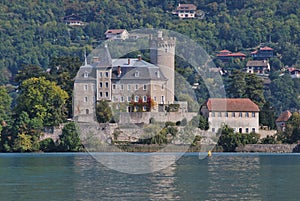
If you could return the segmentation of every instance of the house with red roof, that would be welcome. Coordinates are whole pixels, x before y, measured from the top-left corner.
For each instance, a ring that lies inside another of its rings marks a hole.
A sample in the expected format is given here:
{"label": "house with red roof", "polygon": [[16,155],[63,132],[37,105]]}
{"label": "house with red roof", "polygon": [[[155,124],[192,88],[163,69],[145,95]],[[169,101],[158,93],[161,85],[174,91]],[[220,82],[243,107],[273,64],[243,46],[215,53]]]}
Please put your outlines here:
{"label": "house with red roof", "polygon": [[275,122],[276,122],[277,130],[280,131],[285,131],[286,126],[286,122],[289,120],[292,115],[292,114],[289,110],[285,110],[287,111],[282,112],[280,116],[277,118]]}
{"label": "house with red roof", "polygon": [[236,59],[236,58],[244,60],[246,57],[246,55],[240,52],[234,53],[233,53],[228,50],[222,50],[216,55],[217,59],[223,60],[221,61],[226,62],[227,62],[231,59]]}
{"label": "house with red roof", "polygon": [[253,59],[258,60],[263,60],[268,59],[273,57],[274,52],[273,48],[266,46],[262,47],[259,48],[259,49],[252,52],[251,53],[251,54],[253,58]]}
{"label": "house with red roof", "polygon": [[196,16],[197,7],[193,4],[179,4],[177,7],[175,12],[172,13],[179,16],[178,17],[182,19],[195,18]]}
{"label": "house with red roof", "polygon": [[290,74],[291,78],[294,78],[292,79],[296,78],[300,78],[300,69],[293,67],[289,67],[291,68],[287,68],[287,69]]}
{"label": "house with red roof", "polygon": [[129,35],[129,34],[126,29],[110,29],[106,31],[105,34],[106,39],[117,40],[124,40],[128,39]]}
{"label": "house with red roof", "polygon": [[248,98],[209,98],[200,108],[201,113],[204,117],[208,119],[209,125],[209,131],[214,132],[212,133],[217,133],[223,125],[227,125],[232,128],[233,128],[235,132],[244,133],[249,133],[253,132],[258,133],[259,131],[259,112],[260,110],[258,106]]}

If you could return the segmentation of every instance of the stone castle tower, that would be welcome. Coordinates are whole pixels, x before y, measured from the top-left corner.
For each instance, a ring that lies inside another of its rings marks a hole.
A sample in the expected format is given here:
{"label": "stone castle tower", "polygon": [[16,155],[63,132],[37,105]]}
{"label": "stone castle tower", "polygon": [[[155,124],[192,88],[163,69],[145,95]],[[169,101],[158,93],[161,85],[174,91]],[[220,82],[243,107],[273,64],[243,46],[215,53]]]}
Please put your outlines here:
{"label": "stone castle tower", "polygon": [[167,87],[166,104],[170,103],[174,103],[174,96],[175,74],[175,54],[176,38],[172,37],[167,37],[163,38],[163,32],[159,30],[157,36],[150,35],[150,41],[149,39],[150,47],[150,62],[154,64],[155,65],[159,66],[162,72],[167,78],[168,79],[166,87]]}

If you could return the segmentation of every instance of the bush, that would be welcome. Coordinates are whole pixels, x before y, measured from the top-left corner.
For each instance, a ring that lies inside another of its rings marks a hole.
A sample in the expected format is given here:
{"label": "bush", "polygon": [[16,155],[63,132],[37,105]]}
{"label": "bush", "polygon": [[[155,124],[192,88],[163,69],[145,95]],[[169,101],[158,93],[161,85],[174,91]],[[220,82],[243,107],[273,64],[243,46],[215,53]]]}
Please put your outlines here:
{"label": "bush", "polygon": [[56,151],[56,146],[52,138],[49,138],[45,139],[39,142],[41,152],[42,151],[47,152],[51,152]]}

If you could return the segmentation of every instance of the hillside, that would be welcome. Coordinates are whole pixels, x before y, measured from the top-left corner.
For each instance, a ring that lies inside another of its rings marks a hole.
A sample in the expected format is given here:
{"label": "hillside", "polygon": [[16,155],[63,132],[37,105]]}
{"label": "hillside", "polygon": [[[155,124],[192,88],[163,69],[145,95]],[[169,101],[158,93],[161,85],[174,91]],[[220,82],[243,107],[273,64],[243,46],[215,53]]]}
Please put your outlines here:
{"label": "hillside", "polygon": [[[135,1],[131,0],[119,1],[115,0],[107,1],[68,0],[60,1],[38,1],[30,0],[25,2],[18,0],[14,1],[4,0],[0,2],[0,37],[1,41],[0,48],[0,84],[8,83],[23,64],[32,64],[47,68],[51,58],[63,56],[77,56],[82,58],[84,45],[90,50],[105,38],[103,34],[108,28],[124,28],[128,30],[153,27],[174,30],[189,36],[200,44],[211,54],[222,49],[228,49],[232,51],[241,51],[248,53],[261,43],[265,43],[274,48],[282,65],[293,65],[299,63],[300,23],[300,4],[298,0],[289,0],[285,1],[275,0],[252,0],[248,1],[220,0],[180,1],[180,3],[193,3],[201,10],[205,12],[205,19],[179,20],[170,13],[178,5],[179,1],[173,0],[160,1],[156,0],[143,0]],[[73,28],[69,27],[63,23],[62,17],[75,14],[81,17],[82,21],[87,22],[86,26]]]}

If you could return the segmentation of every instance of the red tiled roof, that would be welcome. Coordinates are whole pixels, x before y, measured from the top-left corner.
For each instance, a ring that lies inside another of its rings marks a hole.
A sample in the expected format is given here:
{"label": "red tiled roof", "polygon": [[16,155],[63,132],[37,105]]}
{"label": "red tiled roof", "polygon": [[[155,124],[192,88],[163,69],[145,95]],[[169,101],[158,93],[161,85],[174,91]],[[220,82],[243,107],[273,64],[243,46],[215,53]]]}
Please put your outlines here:
{"label": "red tiled roof", "polygon": [[220,50],[222,51],[218,51],[221,53],[232,53],[228,50]]}
{"label": "red tiled roof", "polygon": [[238,57],[246,57],[246,55],[242,53],[238,52],[239,53],[233,53],[229,54],[229,56]]}
{"label": "red tiled roof", "polygon": [[273,48],[266,46],[265,47],[261,47],[260,50],[266,51],[267,50],[273,50]]}
{"label": "red tiled roof", "polygon": [[221,52],[215,56],[220,57],[246,57],[246,55],[242,53],[238,52],[239,53],[232,53],[228,51],[229,52],[222,51],[224,52],[219,51]]}
{"label": "red tiled roof", "polygon": [[292,115],[292,113],[288,110],[286,111],[284,111],[276,120],[276,122],[285,122],[289,120],[289,119]]}
{"label": "red tiled roof", "polygon": [[178,11],[181,10],[197,10],[197,7],[193,4],[179,4],[179,5],[176,10]]}
{"label": "red tiled roof", "polygon": [[256,51],[251,52],[251,54],[257,54],[258,53],[257,49]]}
{"label": "red tiled roof", "polygon": [[238,112],[258,112],[260,111],[258,106],[248,98],[227,98],[229,99],[223,98],[210,98],[206,103],[206,105],[209,111],[219,111]]}
{"label": "red tiled roof", "polygon": [[110,29],[106,31],[105,34],[120,34],[124,32],[126,30],[124,29]]}

